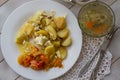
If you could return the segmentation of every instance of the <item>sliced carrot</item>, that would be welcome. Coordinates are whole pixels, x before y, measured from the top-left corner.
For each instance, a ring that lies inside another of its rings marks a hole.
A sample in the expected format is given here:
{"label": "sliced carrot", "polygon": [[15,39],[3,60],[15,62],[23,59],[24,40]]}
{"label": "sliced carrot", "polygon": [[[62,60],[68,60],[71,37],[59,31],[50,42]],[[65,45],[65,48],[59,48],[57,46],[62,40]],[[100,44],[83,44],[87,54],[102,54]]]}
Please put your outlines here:
{"label": "sliced carrot", "polygon": [[96,28],[94,28],[94,32],[97,34],[101,34],[101,33],[105,32],[106,28],[107,30],[107,25],[106,24],[102,24],[102,25]]}
{"label": "sliced carrot", "polygon": [[86,27],[90,29],[93,27],[93,22],[92,21],[88,21],[87,23],[86,21]]}

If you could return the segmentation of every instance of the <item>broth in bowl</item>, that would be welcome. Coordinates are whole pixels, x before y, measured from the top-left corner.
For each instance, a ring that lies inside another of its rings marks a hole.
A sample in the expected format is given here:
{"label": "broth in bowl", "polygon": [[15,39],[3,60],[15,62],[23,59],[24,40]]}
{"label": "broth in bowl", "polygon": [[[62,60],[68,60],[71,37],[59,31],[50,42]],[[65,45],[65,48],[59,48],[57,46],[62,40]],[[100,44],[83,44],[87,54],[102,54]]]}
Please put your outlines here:
{"label": "broth in bowl", "polygon": [[78,21],[81,29],[82,29],[82,31],[89,35],[98,37],[103,36],[110,32],[112,29],[114,25],[114,16],[113,12],[109,6],[102,2],[96,1],[89,3],[82,7],[82,8],[79,13],[78,17]]}

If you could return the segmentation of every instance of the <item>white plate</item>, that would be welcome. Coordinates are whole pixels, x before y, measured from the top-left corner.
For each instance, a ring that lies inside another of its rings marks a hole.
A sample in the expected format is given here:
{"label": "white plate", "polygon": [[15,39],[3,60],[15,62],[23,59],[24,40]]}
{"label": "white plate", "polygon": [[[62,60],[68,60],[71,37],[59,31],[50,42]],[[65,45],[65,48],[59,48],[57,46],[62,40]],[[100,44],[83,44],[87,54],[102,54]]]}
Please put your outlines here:
{"label": "white plate", "polygon": [[[4,57],[6,61],[13,70],[22,76],[29,79],[38,80],[47,80],[51,79],[56,78],[62,75],[70,69],[74,65],[78,58],[80,54],[82,43],[82,34],[76,19],[72,12],[62,5],[53,1],[47,0],[34,0],[36,1],[31,1],[26,3],[15,10],[7,19],[2,30],[1,41],[1,47],[3,54]],[[72,44],[68,49],[68,54],[67,58],[63,61],[64,68],[60,69],[61,68],[53,68],[48,71],[49,72],[39,71],[35,71],[29,68],[25,68],[21,66],[17,63],[17,58],[20,53],[15,42],[14,43],[15,35],[16,33],[23,23],[31,16],[39,10],[44,10],[48,11],[52,10],[56,11],[56,15],[58,16],[67,14],[67,23],[70,30],[70,34],[72,38]]]}

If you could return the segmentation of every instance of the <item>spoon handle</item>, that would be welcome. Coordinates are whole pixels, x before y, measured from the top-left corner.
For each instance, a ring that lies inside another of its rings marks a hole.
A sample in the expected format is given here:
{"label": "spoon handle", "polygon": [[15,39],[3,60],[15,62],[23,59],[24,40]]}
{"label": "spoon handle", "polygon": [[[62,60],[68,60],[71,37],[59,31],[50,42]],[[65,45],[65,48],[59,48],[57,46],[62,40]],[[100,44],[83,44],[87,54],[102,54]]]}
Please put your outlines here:
{"label": "spoon handle", "polygon": [[65,0],[63,1],[71,3],[76,4],[76,1],[74,0]]}

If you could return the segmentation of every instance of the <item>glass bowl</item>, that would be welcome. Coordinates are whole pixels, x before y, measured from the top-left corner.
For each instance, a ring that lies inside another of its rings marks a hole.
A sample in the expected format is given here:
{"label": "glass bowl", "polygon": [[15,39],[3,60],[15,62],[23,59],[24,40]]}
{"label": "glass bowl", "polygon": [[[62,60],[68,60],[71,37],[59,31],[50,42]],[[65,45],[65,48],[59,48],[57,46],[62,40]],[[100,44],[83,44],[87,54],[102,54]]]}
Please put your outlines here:
{"label": "glass bowl", "polygon": [[80,27],[82,31],[88,35],[95,37],[100,37],[104,36],[110,32],[113,28],[115,24],[115,16],[113,10],[106,4],[102,2],[98,1],[94,1],[89,3],[88,3],[81,8],[78,15],[78,22]]}

